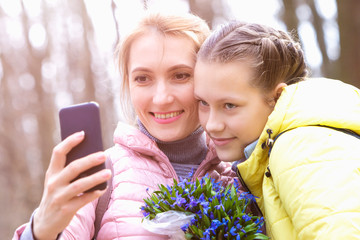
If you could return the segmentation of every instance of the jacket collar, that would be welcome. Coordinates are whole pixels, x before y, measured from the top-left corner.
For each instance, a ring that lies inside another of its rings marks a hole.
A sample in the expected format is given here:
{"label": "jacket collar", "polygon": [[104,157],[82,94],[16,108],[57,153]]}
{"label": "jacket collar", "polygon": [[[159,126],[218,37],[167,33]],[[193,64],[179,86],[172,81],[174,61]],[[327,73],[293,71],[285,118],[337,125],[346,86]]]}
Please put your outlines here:
{"label": "jacket collar", "polygon": [[[119,122],[116,129],[114,133],[114,137],[113,138],[115,143],[134,150],[142,154],[152,157],[156,160],[163,162],[170,162],[166,156],[158,147],[155,141],[151,139],[143,133],[135,126],[130,125],[123,122]],[[210,163],[213,164],[217,164],[221,162],[217,156],[214,143],[210,139],[206,134],[206,144],[208,148],[208,151],[204,160],[199,167],[200,169],[202,165]]]}

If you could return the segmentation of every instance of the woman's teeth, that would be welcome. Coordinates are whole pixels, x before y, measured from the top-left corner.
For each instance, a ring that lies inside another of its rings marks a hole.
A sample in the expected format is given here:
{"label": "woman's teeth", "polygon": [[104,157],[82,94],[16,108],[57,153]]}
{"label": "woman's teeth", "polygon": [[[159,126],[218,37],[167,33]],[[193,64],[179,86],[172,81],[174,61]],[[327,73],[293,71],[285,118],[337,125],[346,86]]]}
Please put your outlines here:
{"label": "woman's teeth", "polygon": [[183,112],[179,111],[177,112],[168,113],[166,114],[162,114],[154,113],[155,118],[163,119],[172,118],[177,116],[181,114]]}

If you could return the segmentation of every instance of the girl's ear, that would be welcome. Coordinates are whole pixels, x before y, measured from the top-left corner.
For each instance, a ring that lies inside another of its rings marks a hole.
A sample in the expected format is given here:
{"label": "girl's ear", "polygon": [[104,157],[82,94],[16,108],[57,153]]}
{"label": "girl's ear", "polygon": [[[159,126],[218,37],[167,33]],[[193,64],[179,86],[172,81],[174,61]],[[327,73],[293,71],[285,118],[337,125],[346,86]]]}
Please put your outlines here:
{"label": "girl's ear", "polygon": [[281,82],[283,83],[279,83],[270,94],[268,100],[269,98],[269,103],[270,107],[274,108],[283,90],[287,85],[288,84]]}
{"label": "girl's ear", "polygon": [[287,85],[286,83],[282,82],[283,83],[279,83],[275,88],[273,92],[273,95],[275,103],[276,103],[280,96],[283,90]]}

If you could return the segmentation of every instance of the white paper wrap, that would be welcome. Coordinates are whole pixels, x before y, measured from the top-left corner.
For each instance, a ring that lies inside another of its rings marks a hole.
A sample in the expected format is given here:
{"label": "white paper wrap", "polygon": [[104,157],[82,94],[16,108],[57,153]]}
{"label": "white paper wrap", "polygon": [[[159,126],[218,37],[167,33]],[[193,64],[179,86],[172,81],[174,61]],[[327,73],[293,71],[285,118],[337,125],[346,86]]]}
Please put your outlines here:
{"label": "white paper wrap", "polygon": [[143,220],[142,224],[145,229],[156,234],[167,235],[170,237],[170,240],[185,240],[185,235],[181,228],[184,225],[190,222],[190,221],[196,214],[192,214],[188,215],[182,212],[171,210],[161,213],[157,214],[155,218],[151,220],[145,219]]}

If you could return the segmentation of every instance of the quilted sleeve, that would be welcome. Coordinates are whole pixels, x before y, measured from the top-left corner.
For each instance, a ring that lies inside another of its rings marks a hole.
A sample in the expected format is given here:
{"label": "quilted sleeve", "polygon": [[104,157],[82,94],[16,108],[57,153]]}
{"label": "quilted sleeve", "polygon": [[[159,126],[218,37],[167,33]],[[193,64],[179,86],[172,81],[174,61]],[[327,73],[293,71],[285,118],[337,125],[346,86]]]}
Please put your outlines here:
{"label": "quilted sleeve", "polygon": [[332,129],[321,127],[302,127],[285,133],[277,139],[271,152],[269,166],[273,182],[273,186],[279,197],[280,204],[286,213],[295,230],[298,239],[358,239],[360,234],[360,140],[347,134]]}
{"label": "quilted sleeve", "polygon": [[94,233],[95,208],[98,200],[94,200],[94,201],[89,203],[79,210],[74,217],[68,226],[63,232],[61,238],[62,239],[91,239]]}

